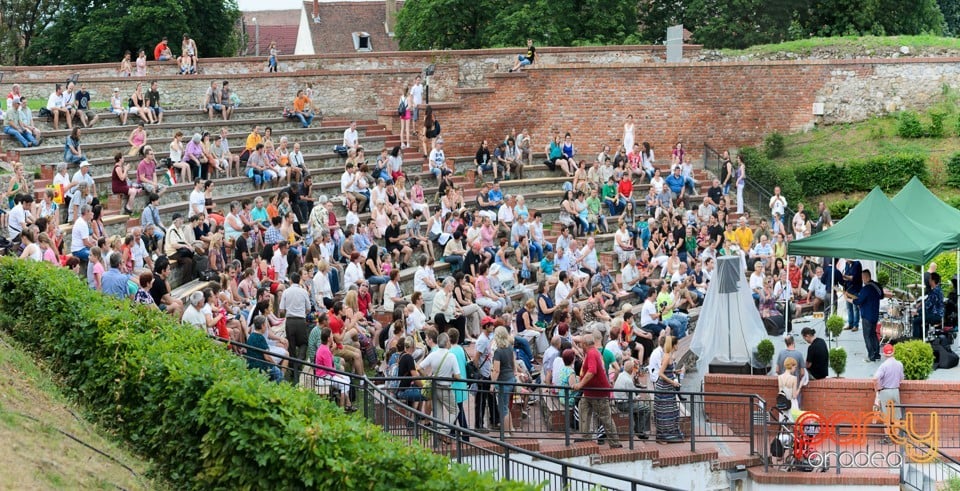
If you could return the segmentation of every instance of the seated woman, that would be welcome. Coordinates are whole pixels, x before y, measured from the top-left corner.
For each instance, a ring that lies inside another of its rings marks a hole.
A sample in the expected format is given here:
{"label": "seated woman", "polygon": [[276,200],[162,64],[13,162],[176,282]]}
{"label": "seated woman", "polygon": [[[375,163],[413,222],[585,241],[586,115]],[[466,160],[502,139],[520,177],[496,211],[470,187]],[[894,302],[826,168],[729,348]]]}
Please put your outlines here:
{"label": "seated woman", "polygon": [[113,194],[124,196],[128,199],[123,206],[123,213],[129,215],[133,213],[133,206],[136,196],[139,191],[138,187],[131,185],[129,178],[128,180],[129,166],[125,161],[124,157],[119,151],[114,155],[115,165],[111,177],[111,187]]}
{"label": "seated woman", "polygon": [[131,147],[127,154],[129,156],[134,156],[140,154],[142,148],[147,144],[147,133],[145,130],[143,123],[139,123],[136,128],[133,129],[128,139],[128,142]]}
{"label": "seated woman", "polygon": [[82,150],[80,142],[81,140],[81,131],[80,127],[74,127],[71,132],[70,136],[67,137],[64,147],[64,161],[68,164],[78,164],[87,160],[85,155]]}
{"label": "seated woman", "polygon": [[183,133],[177,130],[169,146],[169,161],[171,167],[181,171],[181,175],[180,176],[181,182],[192,182],[193,176],[189,163],[185,162],[183,158],[184,154],[184,146],[182,142]]}

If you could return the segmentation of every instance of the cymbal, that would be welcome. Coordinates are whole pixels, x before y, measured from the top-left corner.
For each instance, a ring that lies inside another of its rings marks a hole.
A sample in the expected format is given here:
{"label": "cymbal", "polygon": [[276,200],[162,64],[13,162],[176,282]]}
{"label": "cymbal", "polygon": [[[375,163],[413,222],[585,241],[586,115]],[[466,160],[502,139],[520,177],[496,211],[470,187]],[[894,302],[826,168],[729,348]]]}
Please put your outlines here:
{"label": "cymbal", "polygon": [[918,284],[910,284],[906,285],[907,288],[916,289],[920,289],[922,285],[923,284],[916,283]]}

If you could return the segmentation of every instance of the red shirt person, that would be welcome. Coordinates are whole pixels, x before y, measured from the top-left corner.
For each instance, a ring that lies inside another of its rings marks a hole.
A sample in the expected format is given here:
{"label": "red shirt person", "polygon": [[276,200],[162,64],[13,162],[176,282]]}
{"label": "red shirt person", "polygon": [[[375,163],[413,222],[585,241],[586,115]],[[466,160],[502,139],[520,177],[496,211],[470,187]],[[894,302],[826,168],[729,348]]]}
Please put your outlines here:
{"label": "red shirt person", "polygon": [[168,45],[168,41],[166,37],[163,37],[161,41],[155,46],[154,53],[154,59],[158,61],[164,61],[171,60],[173,57]]}

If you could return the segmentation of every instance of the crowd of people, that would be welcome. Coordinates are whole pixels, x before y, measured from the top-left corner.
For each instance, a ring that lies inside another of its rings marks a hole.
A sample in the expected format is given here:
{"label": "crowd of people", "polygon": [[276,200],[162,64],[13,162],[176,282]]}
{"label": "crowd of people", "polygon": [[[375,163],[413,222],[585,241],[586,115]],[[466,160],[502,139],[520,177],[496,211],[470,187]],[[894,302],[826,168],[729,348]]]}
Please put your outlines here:
{"label": "crowd of people", "polygon": [[[542,405],[575,407],[577,429],[618,446],[620,438],[610,409],[631,413],[639,437],[647,438],[652,416],[658,440],[681,441],[677,393],[683,368],[676,355],[679,342],[690,333],[690,315],[704,301],[718,255],[739,254],[751,265],[750,287],[764,316],[806,300],[821,306],[827,297],[821,267],[786,255],[786,243],[831,226],[829,211],[822,205],[814,223],[800,207],[787,229],[785,200],[776,189],[769,210],[753,229],[738,192],[734,211],[730,191],[742,186],[746,164],[736,167],[725,153],[722,174],[706,185],[697,181],[688,151],[678,142],[661,164],[649,143],[637,141],[632,116],[625,121],[623,144],[613,153],[607,145],[589,162],[578,154],[570,132],[545,141],[546,167],[567,176],[555,239],[544,231],[543,213],[529,210],[522,196],[503,195],[499,179],[520,178],[533,165],[532,136],[525,130],[509,132],[490,154],[488,139],[481,142],[474,162],[482,183],[475,202],[465,203],[464,189],[453,180],[438,120],[428,105],[422,110],[420,77],[405,89],[398,112],[405,134],[413,128],[429,171],[411,170],[402,157],[411,137],[404,135],[399,146],[382,149],[374,164],[367,161],[355,121],[344,131],[342,145],[346,154],[339,196],[318,196],[299,144],[255,125],[237,152],[229,144],[225,127],[218,135],[174,133],[166,159],[159,159],[146,126],[163,120],[155,81],[145,94],[139,82],[125,109],[116,90],[111,108],[123,124],[131,113],[142,121],[129,135],[130,150],[115,154],[110,190],[123,198],[125,213],[133,212],[136,196],[146,196],[139,224],[124,235],[107,235],[95,182],[81,144],[81,128],[97,123],[84,85],[57,87],[48,104],[56,129],[61,119],[72,129],[52,188],[40,203],[24,192],[23,167],[18,166],[7,190],[11,211],[3,216],[9,240],[20,245],[19,256],[72,268],[95,289],[172,315],[212,335],[257,348],[247,351],[251,367],[264,370],[272,379],[300,383],[303,361],[318,365],[313,374],[341,389],[340,403],[350,410],[349,383],[332,369],[363,373],[367,368],[402,377],[477,377],[475,395],[463,385],[438,383],[436,399],[408,378],[396,387],[398,396],[414,405],[437,400],[450,422],[467,428],[465,405],[474,398],[474,430],[496,427],[512,432],[509,405],[538,399]],[[245,175],[262,194],[251,200],[217,202],[217,178]],[[202,107],[209,117],[229,119],[235,106],[227,82],[213,81]],[[175,182],[193,182],[188,204],[165,224],[158,209],[160,197]],[[169,281],[175,267],[183,282],[199,277],[206,286],[182,299],[173,297]],[[299,91],[290,116],[309,128],[313,104],[308,90]],[[18,117],[5,126],[31,145],[42,138],[28,118]],[[24,98],[15,85],[8,98],[8,113],[23,114]],[[615,254],[618,274],[602,260],[601,239]],[[73,223],[69,250],[64,252],[58,224]],[[436,179],[437,199],[425,196],[423,177]],[[508,384],[515,381],[542,384],[537,393]],[[628,392],[640,386],[654,390],[649,400]],[[434,271],[438,261],[451,265],[445,277]],[[138,159],[135,179],[129,179],[129,158]],[[413,276],[412,291],[404,287],[401,277]],[[596,234],[612,232],[612,243]]]}

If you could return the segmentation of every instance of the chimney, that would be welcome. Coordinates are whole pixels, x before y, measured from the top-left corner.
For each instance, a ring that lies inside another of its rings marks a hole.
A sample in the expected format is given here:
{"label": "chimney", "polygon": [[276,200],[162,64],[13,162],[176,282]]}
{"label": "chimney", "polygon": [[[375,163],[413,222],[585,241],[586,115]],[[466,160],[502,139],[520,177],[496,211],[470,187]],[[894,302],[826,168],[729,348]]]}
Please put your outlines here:
{"label": "chimney", "polygon": [[319,22],[319,0],[313,0],[313,16],[314,22]]}
{"label": "chimney", "polygon": [[397,7],[396,0],[385,0],[385,27],[388,34],[392,35],[394,31],[395,24],[397,12]]}

